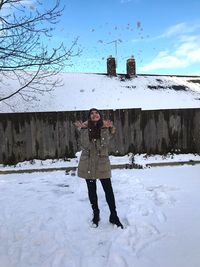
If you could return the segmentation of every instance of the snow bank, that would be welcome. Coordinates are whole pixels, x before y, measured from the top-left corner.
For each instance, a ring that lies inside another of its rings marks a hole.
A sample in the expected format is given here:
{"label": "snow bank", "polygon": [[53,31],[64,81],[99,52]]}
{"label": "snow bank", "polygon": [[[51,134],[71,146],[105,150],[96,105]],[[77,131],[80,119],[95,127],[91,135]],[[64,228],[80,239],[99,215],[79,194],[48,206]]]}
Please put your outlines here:
{"label": "snow bank", "polygon": [[[172,154],[170,153],[166,155],[156,155],[138,154],[134,155],[131,153],[127,154],[129,155],[121,156],[109,156],[111,164],[112,165],[130,164],[134,162],[134,163],[139,165],[143,167],[144,168],[149,164],[155,163],[159,164],[160,163],[191,162],[200,161],[200,155],[196,154]],[[76,154],[76,158],[56,159],[38,160],[36,159],[29,161],[20,162],[15,165],[6,165],[0,164],[0,171],[13,170],[17,171],[18,170],[27,170],[32,169],[30,170],[45,169],[49,169],[73,167],[77,167],[78,165],[79,160],[81,152],[77,152]]]}

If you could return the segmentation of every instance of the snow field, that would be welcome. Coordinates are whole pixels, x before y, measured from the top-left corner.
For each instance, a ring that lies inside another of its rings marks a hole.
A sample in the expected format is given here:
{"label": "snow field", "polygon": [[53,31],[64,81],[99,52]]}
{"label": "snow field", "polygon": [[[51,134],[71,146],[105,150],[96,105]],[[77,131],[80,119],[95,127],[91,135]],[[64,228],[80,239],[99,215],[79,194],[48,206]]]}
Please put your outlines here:
{"label": "snow field", "polygon": [[166,167],[149,168],[140,170],[112,170],[112,181],[115,194],[118,215],[125,226],[124,230],[113,227],[108,221],[109,211],[100,182],[97,183],[101,220],[98,228],[91,228],[91,217],[92,213],[88,199],[85,181],[76,176],[66,175],[64,171],[46,173],[18,174],[0,175],[0,181],[0,267],[25,267],[29,266],[58,267],[100,267],[104,266],[111,267],[142,267],[146,266],[155,267],[198,267],[200,260],[200,236],[199,231],[200,211],[199,204],[200,196],[198,190],[200,182],[199,177],[200,165],[194,166]]}

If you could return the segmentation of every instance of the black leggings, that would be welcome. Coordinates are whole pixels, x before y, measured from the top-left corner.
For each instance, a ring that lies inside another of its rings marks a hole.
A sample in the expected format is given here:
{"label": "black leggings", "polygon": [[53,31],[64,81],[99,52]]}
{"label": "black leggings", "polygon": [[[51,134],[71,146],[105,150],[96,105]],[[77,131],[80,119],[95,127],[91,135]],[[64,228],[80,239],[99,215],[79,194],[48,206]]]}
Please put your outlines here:
{"label": "black leggings", "polygon": [[[100,179],[103,189],[105,193],[106,200],[108,204],[110,211],[112,214],[116,213],[116,211],[115,200],[110,177],[105,179]],[[93,211],[98,210],[99,210],[98,205],[98,200],[96,186],[96,180],[94,180],[86,179],[86,181],[88,189],[88,194],[89,198]]]}

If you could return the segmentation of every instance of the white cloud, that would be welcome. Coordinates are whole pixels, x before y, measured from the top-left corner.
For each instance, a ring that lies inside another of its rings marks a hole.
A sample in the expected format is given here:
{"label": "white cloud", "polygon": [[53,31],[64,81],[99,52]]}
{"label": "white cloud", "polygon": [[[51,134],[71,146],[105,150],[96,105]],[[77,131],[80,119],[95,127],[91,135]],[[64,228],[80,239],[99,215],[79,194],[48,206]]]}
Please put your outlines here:
{"label": "white cloud", "polygon": [[188,34],[193,33],[197,30],[200,29],[200,23],[191,24],[184,22],[177,24],[170,27],[162,34],[158,37],[161,38],[171,37],[173,36]]}
{"label": "white cloud", "polygon": [[184,67],[188,64],[187,63],[184,59],[180,59],[177,57],[173,55],[170,55],[168,51],[161,51],[152,62],[140,68],[140,70],[145,72],[148,71],[156,70],[161,69],[177,68]]}
{"label": "white cloud", "polygon": [[139,2],[141,0],[120,0],[121,5],[122,4],[125,4],[130,2],[134,2],[135,4]]}
{"label": "white cloud", "polygon": [[190,66],[196,63],[200,63],[200,36],[194,36],[190,38],[188,38],[188,41],[182,42],[180,42],[173,50],[168,50],[159,52],[157,56],[148,64],[141,67],[141,71],[149,71],[161,69],[183,68]]}
{"label": "white cloud", "polygon": [[120,3],[123,4],[133,1],[131,0],[120,0]]}
{"label": "white cloud", "polygon": [[191,54],[191,52],[198,50],[199,46],[199,44],[195,42],[185,42],[181,44],[180,44],[179,48],[178,46],[174,53],[177,56],[182,57],[180,56],[187,57]]}
{"label": "white cloud", "polygon": [[168,28],[161,36],[164,37],[169,37],[174,35],[181,34],[187,32],[188,32],[188,27],[187,23],[181,23],[174,25]]}
{"label": "white cloud", "polygon": [[181,38],[179,45],[174,52],[174,55],[180,58],[185,58],[187,61],[188,65],[195,63],[200,63],[200,35],[197,35],[193,36],[189,36],[186,38]]}
{"label": "white cloud", "polygon": [[137,43],[145,40],[137,39],[132,39],[131,42],[133,43]]}
{"label": "white cloud", "polygon": [[195,50],[194,50],[189,53],[189,58],[192,64],[193,63],[200,63],[200,48],[199,48]]}
{"label": "white cloud", "polygon": [[[141,71],[149,71],[161,69],[168,69],[183,68],[191,66],[196,63],[200,63],[200,34],[198,30],[200,29],[200,24],[196,24],[190,25],[184,22],[172,26],[166,30],[163,34],[156,37],[162,39],[168,38],[166,39],[173,38],[171,40],[174,44],[172,48],[164,51],[160,51],[154,59],[149,63],[141,67]],[[165,43],[167,44],[168,39]]]}
{"label": "white cloud", "polygon": [[153,41],[165,38],[171,38],[175,36],[176,37],[179,39],[184,38],[190,38],[190,34],[194,33],[200,29],[200,24],[199,22],[191,24],[184,22],[180,23],[175,25],[173,25],[165,30],[163,33],[154,37],[152,37],[145,41]]}

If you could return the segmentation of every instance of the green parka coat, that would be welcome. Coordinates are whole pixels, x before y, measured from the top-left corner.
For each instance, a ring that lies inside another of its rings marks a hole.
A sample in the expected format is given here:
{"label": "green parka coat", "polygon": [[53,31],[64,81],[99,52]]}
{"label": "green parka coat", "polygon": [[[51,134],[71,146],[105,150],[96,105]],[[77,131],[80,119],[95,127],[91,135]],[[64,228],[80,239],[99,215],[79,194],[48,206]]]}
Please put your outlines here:
{"label": "green parka coat", "polygon": [[78,168],[78,176],[82,178],[89,179],[101,179],[110,178],[111,176],[111,169],[108,151],[109,140],[115,132],[115,127],[111,127],[113,128],[102,128],[101,131],[101,138],[99,139],[95,139],[91,141],[89,139],[88,129],[84,128],[80,129],[80,145],[82,152],[79,163]]}

